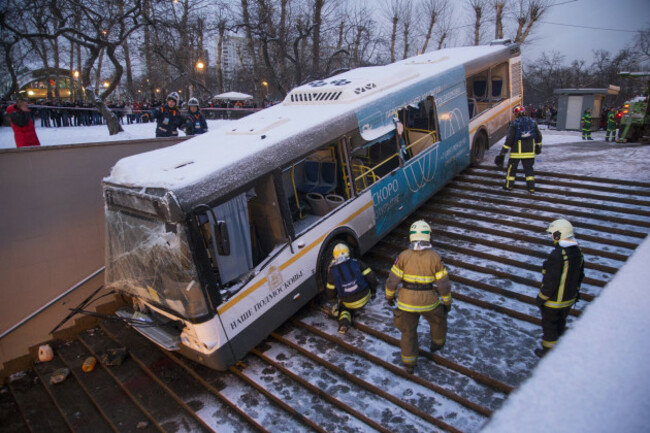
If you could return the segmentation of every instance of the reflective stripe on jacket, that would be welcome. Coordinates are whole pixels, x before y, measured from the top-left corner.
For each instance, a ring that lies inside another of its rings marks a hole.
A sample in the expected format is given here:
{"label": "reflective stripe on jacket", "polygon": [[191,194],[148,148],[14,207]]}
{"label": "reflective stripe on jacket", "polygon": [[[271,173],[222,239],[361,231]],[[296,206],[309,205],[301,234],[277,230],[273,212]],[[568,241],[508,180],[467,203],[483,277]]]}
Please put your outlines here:
{"label": "reflective stripe on jacket", "polygon": [[432,285],[431,290],[413,290],[403,286],[399,289],[397,306],[400,310],[414,312],[423,312],[430,311],[439,306],[441,302],[439,296],[451,302],[451,288],[447,272],[439,255],[431,249],[427,249],[416,251],[409,249],[400,253],[393,266],[386,282],[386,297],[394,297],[400,282],[425,285],[435,283],[437,287],[437,292]]}
{"label": "reflective stripe on jacket", "polygon": [[542,272],[543,276],[542,284],[538,296],[545,301],[544,306],[555,309],[570,307],[574,304],[579,294],[581,283],[584,277],[584,258],[580,248],[576,242],[560,241],[544,263]]}
{"label": "reflective stripe on jacket", "polygon": [[[531,119],[519,117],[515,121],[511,123],[508,130],[507,136],[500,154],[505,154],[510,151],[510,158],[517,159],[524,159],[535,158],[535,148],[536,144],[541,146],[542,142],[542,135],[536,123]],[[528,137],[521,134],[522,128],[534,128]],[[517,140],[518,130],[521,137]],[[522,126],[523,122],[527,125]]]}

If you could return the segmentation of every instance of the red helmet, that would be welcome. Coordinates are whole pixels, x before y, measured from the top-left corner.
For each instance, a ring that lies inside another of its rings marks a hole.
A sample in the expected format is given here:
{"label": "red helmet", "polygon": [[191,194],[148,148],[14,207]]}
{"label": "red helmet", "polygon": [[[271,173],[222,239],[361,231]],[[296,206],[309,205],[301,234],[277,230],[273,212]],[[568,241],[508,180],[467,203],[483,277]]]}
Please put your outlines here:
{"label": "red helmet", "polygon": [[524,114],[525,112],[525,108],[522,106],[518,104],[513,109],[513,113],[516,115]]}

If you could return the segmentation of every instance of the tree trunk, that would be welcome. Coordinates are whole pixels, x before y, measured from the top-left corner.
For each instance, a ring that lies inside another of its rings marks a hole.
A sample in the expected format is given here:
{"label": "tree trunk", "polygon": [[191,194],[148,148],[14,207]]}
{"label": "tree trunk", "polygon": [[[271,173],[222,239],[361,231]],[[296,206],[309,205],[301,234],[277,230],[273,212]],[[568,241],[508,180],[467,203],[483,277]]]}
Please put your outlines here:
{"label": "tree trunk", "polygon": [[503,39],[503,10],[506,2],[496,1],[494,6],[495,6],[496,19],[495,34],[495,39]]}
{"label": "tree trunk", "polygon": [[482,7],[480,6],[474,6],[475,17],[474,34],[474,45],[479,45],[480,41],[480,30],[482,14]]}
{"label": "tree trunk", "polygon": [[424,43],[422,48],[421,53],[425,53],[432,35],[432,31],[436,22],[437,18],[437,13],[433,12],[430,17],[430,19],[427,30],[427,34],[426,34]]}
{"label": "tree trunk", "polygon": [[321,77],[320,68],[320,54],[322,14],[322,9],[326,0],[315,0],[314,4],[313,27],[312,50],[312,77],[315,79]]}
{"label": "tree trunk", "polygon": [[409,33],[410,23],[405,21],[404,26],[404,44],[403,59],[405,59],[408,57],[409,43]]}
{"label": "tree trunk", "polygon": [[397,27],[398,21],[399,19],[397,15],[395,14],[392,19],[391,43],[390,48],[390,63],[394,63],[396,59],[395,56],[395,48],[397,31]]}
{"label": "tree trunk", "polygon": [[220,22],[218,30],[217,53],[216,69],[217,75],[217,84],[218,94],[224,93],[224,80],[222,64],[223,47],[223,43],[225,34],[225,22]]}

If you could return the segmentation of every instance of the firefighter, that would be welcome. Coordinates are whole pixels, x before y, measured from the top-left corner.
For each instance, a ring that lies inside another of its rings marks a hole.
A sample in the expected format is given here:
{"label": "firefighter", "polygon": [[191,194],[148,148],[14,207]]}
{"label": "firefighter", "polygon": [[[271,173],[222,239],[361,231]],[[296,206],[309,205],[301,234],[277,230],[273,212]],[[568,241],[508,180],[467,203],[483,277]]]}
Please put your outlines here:
{"label": "firefighter", "polygon": [[582,140],[593,140],[591,136],[591,125],[592,121],[591,108],[587,107],[584,111],[581,119],[582,131]]}
{"label": "firefighter", "polygon": [[334,246],[333,259],[328,269],[327,286],[327,296],[330,300],[337,299],[337,302],[332,309],[332,313],[338,317],[339,326],[338,333],[345,334],[352,323],[352,312],[359,310],[364,307],[375,293],[378,282],[374,272],[359,260],[351,258],[349,247],[342,242]]}
{"label": "firefighter", "polygon": [[574,237],[574,230],[572,224],[565,219],[559,219],[552,222],[546,230],[551,234],[555,247],[543,264],[541,288],[536,299],[536,303],[541,310],[543,335],[542,340],[542,347],[534,350],[535,354],[540,357],[544,356],[556,343],[565,330],[566,320],[572,306],[578,301],[581,283],[584,277],[584,256]]}
{"label": "firefighter", "polygon": [[517,105],[513,110],[515,117],[515,121],[510,124],[505,142],[500,152],[495,158],[495,164],[499,167],[503,167],[505,155],[510,152],[504,188],[506,190],[511,190],[516,180],[516,174],[519,162],[521,161],[523,168],[528,191],[531,193],[535,192],[534,170],[533,167],[536,154],[540,154],[542,150],[542,136],[535,121],[526,116],[525,110],[521,105]]}
{"label": "firefighter", "polygon": [[615,109],[611,108],[608,113],[607,118],[607,122],[606,141],[609,141],[610,137],[610,133],[611,134],[611,138],[613,142],[616,138],[616,128]]}
{"label": "firefighter", "polygon": [[413,373],[417,362],[418,350],[417,328],[421,314],[427,320],[430,326],[431,343],[430,348],[431,353],[441,350],[446,341],[447,325],[447,315],[452,305],[451,288],[447,272],[439,255],[433,251],[430,241],[430,226],[424,221],[420,220],[411,224],[409,236],[410,247],[399,254],[386,281],[385,294],[387,303],[393,307],[397,290],[397,308],[394,313],[394,324],[401,332],[401,361],[409,375]]}

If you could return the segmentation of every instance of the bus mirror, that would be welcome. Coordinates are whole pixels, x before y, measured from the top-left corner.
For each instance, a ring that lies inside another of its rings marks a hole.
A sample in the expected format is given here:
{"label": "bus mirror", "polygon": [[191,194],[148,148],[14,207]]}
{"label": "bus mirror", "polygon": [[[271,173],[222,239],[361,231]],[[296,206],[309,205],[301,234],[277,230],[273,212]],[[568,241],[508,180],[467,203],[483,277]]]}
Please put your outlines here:
{"label": "bus mirror", "polygon": [[215,222],[213,228],[216,238],[217,250],[218,254],[222,256],[226,256],[230,255],[230,246],[228,233],[227,226],[226,222],[220,220]]}

